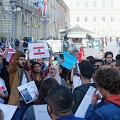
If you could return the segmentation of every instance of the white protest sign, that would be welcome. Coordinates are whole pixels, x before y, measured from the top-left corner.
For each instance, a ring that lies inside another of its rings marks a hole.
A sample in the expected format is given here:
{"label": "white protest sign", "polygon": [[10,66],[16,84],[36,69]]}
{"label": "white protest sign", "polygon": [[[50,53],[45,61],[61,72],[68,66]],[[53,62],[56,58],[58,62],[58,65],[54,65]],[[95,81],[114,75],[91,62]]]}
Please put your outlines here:
{"label": "white protest sign", "polygon": [[49,57],[49,52],[47,43],[29,43],[28,46],[29,51],[30,49],[30,54],[29,55],[30,59],[42,58],[46,58]]}
{"label": "white protest sign", "polygon": [[73,83],[74,89],[82,84],[82,82],[80,78],[81,77],[79,77],[75,75],[73,78]]}
{"label": "white protest sign", "polygon": [[89,106],[89,105],[91,102],[92,97],[93,93],[96,89],[94,87],[90,86],[87,92],[82,101],[77,110],[75,114],[76,117],[80,117],[84,118],[86,112]]}
{"label": "white protest sign", "polygon": [[0,109],[3,111],[4,115],[4,120],[11,120],[17,108],[17,106],[8,105],[6,104],[0,104]]}
{"label": "white protest sign", "polygon": [[19,85],[18,89],[23,98],[26,103],[27,104],[31,102],[36,99],[37,99],[38,95],[38,90],[34,81],[32,81],[28,83],[20,86]]}
{"label": "white protest sign", "polygon": [[34,110],[35,116],[36,119],[34,120],[51,120],[51,119],[47,111],[47,105],[46,104],[44,105],[35,105],[33,106]]}

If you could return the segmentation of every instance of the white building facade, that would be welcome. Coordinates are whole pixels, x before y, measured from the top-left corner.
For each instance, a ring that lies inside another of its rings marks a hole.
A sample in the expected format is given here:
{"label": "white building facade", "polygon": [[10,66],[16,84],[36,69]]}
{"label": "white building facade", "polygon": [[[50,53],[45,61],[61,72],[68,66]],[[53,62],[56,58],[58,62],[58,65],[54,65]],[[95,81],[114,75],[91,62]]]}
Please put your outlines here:
{"label": "white building facade", "polygon": [[67,1],[70,6],[70,24],[71,26],[80,25],[80,27],[84,28],[93,32],[94,32],[95,35],[101,37],[120,37],[120,5],[120,1],[118,0],[73,0],[69,1],[67,0]]}

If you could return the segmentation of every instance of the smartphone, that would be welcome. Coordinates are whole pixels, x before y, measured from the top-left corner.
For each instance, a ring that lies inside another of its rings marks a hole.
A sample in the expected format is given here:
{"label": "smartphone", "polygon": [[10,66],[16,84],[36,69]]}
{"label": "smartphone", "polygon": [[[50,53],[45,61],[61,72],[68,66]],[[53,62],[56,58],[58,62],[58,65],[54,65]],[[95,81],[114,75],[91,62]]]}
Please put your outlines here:
{"label": "smartphone", "polygon": [[62,54],[60,54],[60,60],[61,58],[64,59],[64,55]]}

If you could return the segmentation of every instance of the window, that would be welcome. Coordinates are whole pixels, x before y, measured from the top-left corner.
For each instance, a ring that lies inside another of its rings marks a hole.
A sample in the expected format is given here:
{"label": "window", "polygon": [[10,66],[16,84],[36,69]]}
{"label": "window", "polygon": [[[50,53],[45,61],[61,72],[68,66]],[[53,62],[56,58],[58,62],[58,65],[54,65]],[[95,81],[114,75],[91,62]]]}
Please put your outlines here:
{"label": "window", "polygon": [[105,1],[102,1],[102,7],[105,7]]}
{"label": "window", "polygon": [[85,7],[88,7],[88,3],[89,2],[85,1]]}
{"label": "window", "polygon": [[77,3],[77,7],[80,7],[80,1],[78,0]]}
{"label": "window", "polygon": [[85,17],[85,22],[87,22],[87,17]]}
{"label": "window", "polygon": [[79,16],[78,18],[77,16],[77,22],[81,21],[80,20]]}
{"label": "window", "polygon": [[111,1],[111,7],[113,7],[113,1]]}
{"label": "window", "polygon": [[105,17],[102,17],[102,22],[105,22]]}
{"label": "window", "polygon": [[94,32],[96,32],[96,28],[94,28]]}
{"label": "window", "polygon": [[93,21],[96,22],[96,17],[93,17]]}
{"label": "window", "polygon": [[93,7],[96,7],[96,1],[93,1]]}
{"label": "window", "polygon": [[114,17],[111,17],[111,22],[114,22]]}

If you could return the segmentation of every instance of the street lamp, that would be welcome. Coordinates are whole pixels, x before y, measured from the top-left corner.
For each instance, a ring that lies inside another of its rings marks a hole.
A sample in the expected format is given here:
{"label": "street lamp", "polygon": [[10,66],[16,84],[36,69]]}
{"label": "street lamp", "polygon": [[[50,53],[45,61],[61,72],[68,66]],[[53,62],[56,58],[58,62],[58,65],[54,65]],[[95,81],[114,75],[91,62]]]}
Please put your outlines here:
{"label": "street lamp", "polygon": [[0,1],[0,6],[2,6],[3,1],[1,0]]}
{"label": "street lamp", "polygon": [[14,48],[15,43],[14,42],[15,38],[14,31],[15,33],[14,25],[15,15],[16,13],[21,11],[21,8],[20,7],[16,7],[16,0],[12,0],[8,1],[11,3],[11,8],[10,10],[7,6],[3,8],[5,9],[4,10],[8,15],[9,16],[12,18],[12,45]]}
{"label": "street lamp", "polygon": [[43,23],[43,39],[46,40],[46,36],[47,30],[46,32],[47,23],[49,22],[49,18],[46,17],[48,16],[44,16],[40,19]]}

